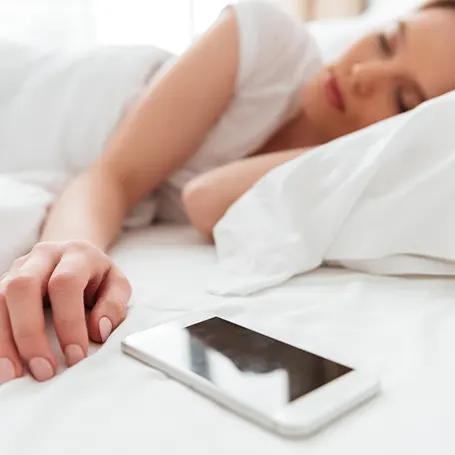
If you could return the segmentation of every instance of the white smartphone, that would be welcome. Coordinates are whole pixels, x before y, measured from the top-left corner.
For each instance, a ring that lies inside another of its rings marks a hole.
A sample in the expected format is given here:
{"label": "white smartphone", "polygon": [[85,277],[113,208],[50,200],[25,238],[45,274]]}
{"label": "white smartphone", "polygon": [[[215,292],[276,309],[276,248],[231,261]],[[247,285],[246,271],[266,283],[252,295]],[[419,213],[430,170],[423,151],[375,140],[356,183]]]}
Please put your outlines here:
{"label": "white smartphone", "polygon": [[175,379],[240,415],[266,428],[285,436],[295,437],[308,435],[319,430],[330,422],[378,393],[380,384],[375,376],[336,362],[217,316],[205,314],[194,314],[129,336],[121,343],[124,352]]}

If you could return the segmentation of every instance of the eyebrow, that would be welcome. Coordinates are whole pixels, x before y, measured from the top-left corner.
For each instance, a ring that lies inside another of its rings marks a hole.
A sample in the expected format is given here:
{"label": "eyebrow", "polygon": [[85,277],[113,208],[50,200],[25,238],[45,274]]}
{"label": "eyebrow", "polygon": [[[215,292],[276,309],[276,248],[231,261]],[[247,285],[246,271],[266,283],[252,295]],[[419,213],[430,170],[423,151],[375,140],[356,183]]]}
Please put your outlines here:
{"label": "eyebrow", "polygon": [[[405,45],[407,40],[408,31],[408,27],[406,22],[404,20],[400,20],[398,24],[399,37],[403,45]],[[418,81],[413,81],[414,84],[419,96],[420,97],[422,102],[424,102],[428,100],[428,98],[425,94],[423,89],[421,87],[417,82]]]}

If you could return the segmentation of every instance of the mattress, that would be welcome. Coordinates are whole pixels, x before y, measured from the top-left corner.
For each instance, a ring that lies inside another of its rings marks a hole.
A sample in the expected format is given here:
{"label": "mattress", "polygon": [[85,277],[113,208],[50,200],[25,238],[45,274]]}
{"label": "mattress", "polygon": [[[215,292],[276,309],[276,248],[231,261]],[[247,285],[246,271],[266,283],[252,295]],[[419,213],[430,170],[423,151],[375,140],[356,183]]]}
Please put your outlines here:
{"label": "mattress", "polygon": [[[430,453],[442,455],[455,453],[455,438],[452,425],[455,420],[455,328],[455,281],[446,279],[389,278],[370,276],[338,269],[323,269],[295,278],[285,285],[248,298],[220,298],[204,292],[216,270],[216,251],[189,227],[158,226],[126,234],[112,254],[131,280],[134,290],[134,304],[127,319],[102,348],[92,345],[90,358],[66,371],[61,360],[60,373],[50,382],[38,383],[26,377],[0,387],[0,454],[92,455],[159,454],[231,455],[236,454],[325,455],[332,454],[369,455],[426,455]],[[366,365],[377,370],[382,378],[382,392],[379,397],[351,413],[312,438],[286,441],[242,419],[158,372],[121,353],[120,341],[129,334],[196,310],[208,310],[241,323],[247,323],[314,351],[354,366]]]}

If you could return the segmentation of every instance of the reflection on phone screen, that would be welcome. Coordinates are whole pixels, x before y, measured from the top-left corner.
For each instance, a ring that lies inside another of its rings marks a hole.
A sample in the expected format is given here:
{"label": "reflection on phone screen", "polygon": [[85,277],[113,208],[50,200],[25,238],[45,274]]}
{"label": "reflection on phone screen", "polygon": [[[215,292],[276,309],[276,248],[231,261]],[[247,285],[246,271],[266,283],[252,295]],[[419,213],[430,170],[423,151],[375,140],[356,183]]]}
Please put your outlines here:
{"label": "reflection on phone screen", "polygon": [[352,371],[352,369],[225,320],[216,317],[173,332],[172,339],[161,340],[159,350],[166,350],[160,355],[179,369],[187,369],[211,382],[230,395],[264,411],[273,412],[282,409],[285,405],[334,380]]}

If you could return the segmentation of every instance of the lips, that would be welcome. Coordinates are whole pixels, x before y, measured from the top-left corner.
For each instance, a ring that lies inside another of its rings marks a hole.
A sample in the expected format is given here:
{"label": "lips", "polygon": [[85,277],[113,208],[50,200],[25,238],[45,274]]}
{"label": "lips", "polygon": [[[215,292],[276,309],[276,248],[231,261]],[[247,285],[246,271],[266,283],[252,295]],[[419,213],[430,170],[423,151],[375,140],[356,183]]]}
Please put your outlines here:
{"label": "lips", "polygon": [[341,92],[340,87],[336,78],[332,71],[326,81],[325,88],[326,92],[329,103],[333,106],[339,111],[343,113],[346,112],[346,106],[344,98]]}

